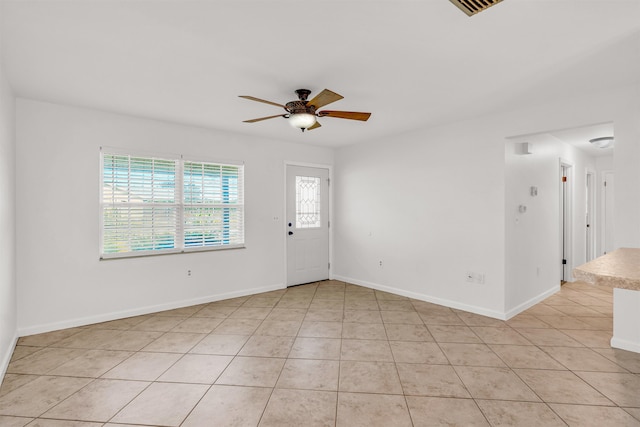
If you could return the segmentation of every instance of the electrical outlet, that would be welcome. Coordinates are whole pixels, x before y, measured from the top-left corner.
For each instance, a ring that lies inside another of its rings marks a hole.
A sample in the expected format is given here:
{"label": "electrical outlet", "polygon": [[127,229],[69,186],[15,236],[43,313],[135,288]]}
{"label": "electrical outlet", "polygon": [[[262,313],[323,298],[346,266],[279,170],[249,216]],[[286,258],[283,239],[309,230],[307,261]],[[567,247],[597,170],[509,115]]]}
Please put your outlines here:
{"label": "electrical outlet", "polygon": [[383,267],[383,262],[381,259],[379,262],[379,267]]}
{"label": "electrical outlet", "polygon": [[466,274],[465,278],[467,282],[471,283],[484,284],[485,280],[485,274],[483,273],[478,273],[470,271],[467,271]]}
{"label": "electrical outlet", "polygon": [[187,270],[187,276],[189,276],[189,278],[192,274],[191,270]]}

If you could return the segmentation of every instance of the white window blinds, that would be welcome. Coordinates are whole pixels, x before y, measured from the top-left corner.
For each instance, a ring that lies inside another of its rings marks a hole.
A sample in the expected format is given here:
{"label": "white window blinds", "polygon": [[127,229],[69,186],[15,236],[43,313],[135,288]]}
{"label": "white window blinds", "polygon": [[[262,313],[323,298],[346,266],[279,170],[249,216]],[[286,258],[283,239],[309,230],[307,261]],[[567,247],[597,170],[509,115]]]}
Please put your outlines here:
{"label": "white window blinds", "polygon": [[241,247],[244,243],[244,229],[243,166],[239,164],[225,164],[189,161],[151,156],[139,156],[108,151],[103,149],[101,153],[102,185],[101,214],[101,258],[107,258],[181,252],[220,248]]}
{"label": "white window blinds", "polygon": [[189,162],[184,162],[184,243],[186,247],[234,245],[241,245],[244,241],[243,224],[244,216],[242,186],[242,171],[239,166]]}

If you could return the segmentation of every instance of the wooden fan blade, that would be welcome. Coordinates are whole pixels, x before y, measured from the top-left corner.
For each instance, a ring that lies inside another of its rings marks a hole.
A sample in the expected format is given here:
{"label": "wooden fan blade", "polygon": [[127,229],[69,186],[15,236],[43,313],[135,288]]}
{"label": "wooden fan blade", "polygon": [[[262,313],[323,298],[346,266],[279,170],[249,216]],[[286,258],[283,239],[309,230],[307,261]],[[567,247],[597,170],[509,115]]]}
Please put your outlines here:
{"label": "wooden fan blade", "polygon": [[318,109],[324,106],[344,98],[344,97],[338,94],[327,89],[325,89],[317,95],[311,100],[307,102],[307,105],[311,105]]}
{"label": "wooden fan blade", "polygon": [[321,125],[317,120],[313,125],[306,129],[307,130],[311,130],[321,127]]}
{"label": "wooden fan blade", "polygon": [[328,110],[324,110],[317,113],[319,117],[330,117],[355,120],[367,121],[371,115],[371,113],[361,112],[337,111]]}
{"label": "wooden fan blade", "polygon": [[259,118],[248,120],[243,121],[243,122],[248,123],[253,123],[261,121],[278,117],[284,117],[284,115],[280,114],[281,115],[276,115]]}
{"label": "wooden fan blade", "polygon": [[268,104],[284,108],[286,111],[286,107],[284,105],[269,101],[265,100],[250,96],[239,96],[239,97],[250,100]]}

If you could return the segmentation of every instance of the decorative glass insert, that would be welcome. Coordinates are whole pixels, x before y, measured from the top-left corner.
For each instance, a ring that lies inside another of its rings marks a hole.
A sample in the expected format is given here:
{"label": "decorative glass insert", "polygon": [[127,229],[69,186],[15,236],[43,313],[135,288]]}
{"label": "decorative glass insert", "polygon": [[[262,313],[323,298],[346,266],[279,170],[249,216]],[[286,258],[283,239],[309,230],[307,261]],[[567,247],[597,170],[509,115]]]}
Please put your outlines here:
{"label": "decorative glass insert", "polygon": [[320,212],[320,193],[321,183],[319,177],[296,176],[296,228],[315,228],[320,227],[321,223]]}

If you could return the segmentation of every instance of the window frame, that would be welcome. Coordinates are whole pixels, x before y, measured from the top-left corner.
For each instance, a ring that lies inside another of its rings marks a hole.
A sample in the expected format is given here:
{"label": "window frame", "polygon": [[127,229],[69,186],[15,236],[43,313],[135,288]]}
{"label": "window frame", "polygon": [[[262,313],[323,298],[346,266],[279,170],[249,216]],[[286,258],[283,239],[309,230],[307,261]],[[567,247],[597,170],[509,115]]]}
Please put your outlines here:
{"label": "window frame", "polygon": [[[155,152],[149,152],[110,147],[100,147],[99,190],[99,259],[104,260],[201,252],[236,249],[245,248],[245,214],[244,191],[244,162],[229,160],[215,160],[179,154],[171,154]],[[105,155],[124,156],[131,158],[141,158],[149,160],[159,160],[175,162],[175,190],[173,203],[167,203],[166,206],[176,206],[175,224],[172,229],[174,233],[174,247],[163,249],[131,250],[124,252],[105,253],[105,208],[114,204],[105,203],[104,192],[104,185]],[[206,208],[223,207],[239,210],[239,226],[236,230],[239,237],[239,242],[213,245],[187,245],[185,238],[185,207],[199,206]],[[193,199],[188,203],[185,198],[184,180],[185,176],[184,163],[197,163],[225,168],[225,167],[238,168],[238,181],[236,185],[237,192],[236,203],[193,203]]]}

